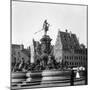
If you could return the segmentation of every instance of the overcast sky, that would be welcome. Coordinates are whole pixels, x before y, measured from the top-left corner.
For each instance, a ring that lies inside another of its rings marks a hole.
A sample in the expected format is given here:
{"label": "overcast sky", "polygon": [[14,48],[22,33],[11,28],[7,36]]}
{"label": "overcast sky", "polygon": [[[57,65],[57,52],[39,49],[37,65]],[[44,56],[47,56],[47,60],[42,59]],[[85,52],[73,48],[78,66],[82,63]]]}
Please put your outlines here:
{"label": "overcast sky", "polygon": [[31,45],[33,37],[36,40],[40,40],[44,33],[44,31],[38,32],[40,33],[34,34],[34,33],[42,29],[43,23],[46,18],[51,26],[50,25],[50,29],[47,34],[52,38],[52,44],[55,44],[56,39],[58,31],[59,28],[61,31],[65,31],[65,29],[68,29],[68,32],[72,31],[71,32],[76,34],[79,39],[80,43],[84,43],[86,46],[87,42],[87,23],[86,25],[87,19],[87,15],[86,10],[87,12],[87,8],[86,6],[72,5],[56,4],[52,4],[40,3],[24,2],[19,2],[13,1],[12,4],[12,43],[17,44],[24,44],[25,46],[26,47],[30,45]]}

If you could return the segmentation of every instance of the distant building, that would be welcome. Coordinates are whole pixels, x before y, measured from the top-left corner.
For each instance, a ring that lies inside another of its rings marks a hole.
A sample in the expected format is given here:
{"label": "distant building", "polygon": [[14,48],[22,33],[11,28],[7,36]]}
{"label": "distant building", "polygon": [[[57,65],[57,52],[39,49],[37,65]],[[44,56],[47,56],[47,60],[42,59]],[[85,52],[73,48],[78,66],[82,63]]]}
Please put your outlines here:
{"label": "distant building", "polygon": [[20,63],[22,61],[25,63],[30,62],[30,48],[26,49],[25,50],[24,45],[22,45],[12,44],[11,47],[12,53],[11,51],[11,56],[12,68],[14,67],[16,63]]}
{"label": "distant building", "polygon": [[34,61],[35,63],[37,59],[35,58],[40,57],[41,53],[41,45],[39,41],[35,41],[33,38],[33,42],[34,52]]}
{"label": "distant building", "polygon": [[86,66],[87,64],[87,50],[84,45],[80,45],[78,40],[75,34],[70,33],[72,32],[69,33],[66,29],[66,32],[58,31],[58,33],[56,41],[54,48],[54,52],[55,58],[57,62],[67,62],[68,67],[73,67],[82,66]]}

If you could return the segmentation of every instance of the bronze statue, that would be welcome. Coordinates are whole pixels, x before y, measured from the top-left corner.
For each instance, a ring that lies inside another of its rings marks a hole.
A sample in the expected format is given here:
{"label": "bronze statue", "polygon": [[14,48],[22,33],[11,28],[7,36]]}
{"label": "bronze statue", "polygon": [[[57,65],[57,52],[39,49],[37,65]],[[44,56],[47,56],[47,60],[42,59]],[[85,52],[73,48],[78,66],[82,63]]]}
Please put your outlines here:
{"label": "bronze statue", "polygon": [[48,30],[49,30],[49,27],[50,25],[47,21],[46,19],[43,24],[43,28],[39,31],[34,33],[34,34],[38,34],[37,33],[42,31],[43,29],[44,31],[44,35],[46,35]]}
{"label": "bronze statue", "polygon": [[43,24],[43,29],[45,33],[46,36],[47,32],[49,29],[50,23],[49,25],[46,19]]}

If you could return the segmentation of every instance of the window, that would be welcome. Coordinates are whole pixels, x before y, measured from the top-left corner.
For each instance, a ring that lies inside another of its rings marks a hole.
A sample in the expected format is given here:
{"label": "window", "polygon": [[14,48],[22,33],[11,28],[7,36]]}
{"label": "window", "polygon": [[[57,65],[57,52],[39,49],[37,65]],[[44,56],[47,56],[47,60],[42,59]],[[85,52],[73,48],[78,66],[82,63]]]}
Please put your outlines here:
{"label": "window", "polygon": [[79,58],[80,60],[80,55]]}
{"label": "window", "polygon": [[81,55],[81,59],[82,61],[82,57]]}
{"label": "window", "polygon": [[71,61],[71,57],[70,55],[70,59]]}
{"label": "window", "polygon": [[77,65],[76,61],[75,64],[76,65]]}
{"label": "window", "polygon": [[81,63],[78,64],[81,65]]}
{"label": "window", "polygon": [[75,56],[74,59],[77,59],[77,56]]}
{"label": "window", "polygon": [[85,56],[84,55],[83,60],[85,60]]}
{"label": "window", "polygon": [[73,57],[72,55],[72,59],[73,61]]}
{"label": "window", "polygon": [[80,65],[79,61],[78,63],[77,61],[77,65]]}
{"label": "window", "polygon": [[78,57],[77,55],[77,59],[78,61]]}

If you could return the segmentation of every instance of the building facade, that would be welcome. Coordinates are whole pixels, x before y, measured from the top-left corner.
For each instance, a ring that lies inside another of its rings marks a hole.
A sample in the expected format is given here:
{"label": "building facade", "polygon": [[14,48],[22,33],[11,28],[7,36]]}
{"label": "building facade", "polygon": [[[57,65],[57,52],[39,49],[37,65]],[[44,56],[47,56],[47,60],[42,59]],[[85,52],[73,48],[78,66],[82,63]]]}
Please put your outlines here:
{"label": "building facade", "polygon": [[56,61],[61,63],[64,62],[66,63],[68,67],[77,67],[84,66],[84,68],[87,64],[87,48],[84,47],[84,45],[80,45],[80,44],[75,34],[72,34],[70,31],[69,33],[66,29],[66,32],[58,31],[58,33],[56,41],[54,48],[54,53]]}

